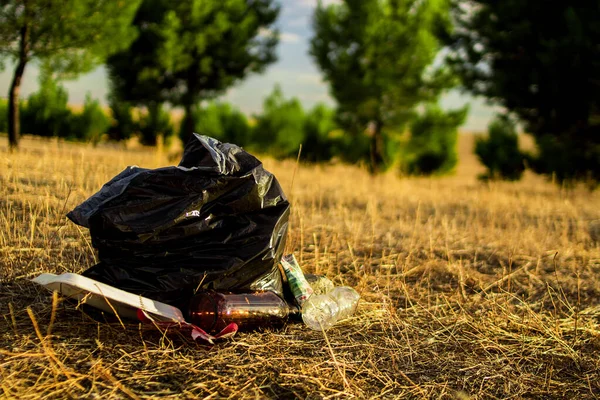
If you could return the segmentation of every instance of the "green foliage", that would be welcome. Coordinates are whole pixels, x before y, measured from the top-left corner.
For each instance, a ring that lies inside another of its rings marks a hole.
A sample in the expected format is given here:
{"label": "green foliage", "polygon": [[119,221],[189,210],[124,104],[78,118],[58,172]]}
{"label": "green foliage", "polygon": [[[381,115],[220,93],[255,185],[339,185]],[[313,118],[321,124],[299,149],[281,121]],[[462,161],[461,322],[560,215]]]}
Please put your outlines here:
{"label": "green foliage", "polygon": [[148,107],[147,112],[140,117],[138,128],[140,141],[143,145],[154,146],[157,144],[157,140],[160,135],[163,139],[168,140],[175,132],[169,113],[161,104],[153,103]]}
{"label": "green foliage", "polygon": [[323,104],[316,104],[309,112],[304,111],[300,102],[297,98],[285,99],[278,84],[264,102],[262,115],[255,115],[257,122],[253,129],[251,147],[258,151],[268,153],[276,157],[295,157],[302,143],[302,159],[311,162],[321,162],[336,159],[347,162],[354,163],[365,161],[369,148],[369,138],[365,135],[356,135],[350,134],[341,129],[338,124],[335,111]]}
{"label": "green foliage", "polygon": [[548,134],[539,136],[536,139],[538,155],[528,160],[532,168],[535,172],[548,174],[552,176],[556,181],[568,186],[571,186],[579,181],[585,183],[590,189],[594,189],[598,187],[600,180],[600,144],[594,140],[583,140],[577,137],[571,140],[563,137]]}
{"label": "green foliage", "polygon": [[43,71],[39,80],[39,87],[38,91],[30,95],[27,102],[21,105],[22,112],[20,116],[22,131],[31,134],[48,137],[64,137],[68,131],[68,122],[71,117],[71,111],[68,107],[68,94],[65,88],[57,83],[57,82],[48,71]]}
{"label": "green foliage", "polygon": [[306,114],[297,98],[285,99],[280,87],[276,86],[271,94],[264,100],[263,111],[260,115],[256,115],[256,124],[252,128],[243,113],[228,103],[210,102],[201,107],[197,106],[194,110],[197,132],[212,136],[222,141],[240,145],[261,153],[270,154],[276,157],[295,157],[301,143],[303,147],[301,159],[312,162],[328,161],[334,158],[344,161],[354,163],[364,160],[365,149],[368,153],[369,144],[368,137],[363,135],[356,137],[346,134],[337,124],[335,111],[322,104],[318,104]]}
{"label": "green foliage", "polygon": [[68,139],[89,142],[96,144],[99,142],[103,134],[106,133],[110,125],[110,120],[101,107],[98,100],[92,99],[90,94],[87,93],[83,109],[80,113],[76,113],[72,115],[69,121],[69,132],[67,136]]}
{"label": "green foliage", "polygon": [[112,93],[109,96],[109,106],[111,110],[112,119],[110,128],[108,130],[108,139],[114,141],[120,141],[129,139],[137,129],[137,126],[133,118],[132,107],[130,103],[121,101]]}
{"label": "green foliage", "polygon": [[268,153],[276,157],[285,157],[296,156],[300,145],[303,146],[302,159],[313,162],[326,161],[335,158],[351,162],[359,161],[361,151],[368,150],[368,141],[363,140],[362,150],[356,140],[339,129],[335,120],[335,111],[322,104],[318,104],[306,114],[297,98],[285,99],[279,85],[273,91],[264,101],[263,113],[256,116],[257,124],[251,128],[244,114],[228,103],[212,102],[195,108],[196,131],[216,138],[222,141],[233,143],[264,153]]}
{"label": "green foliage", "polygon": [[251,136],[251,130],[247,118],[241,111],[227,103],[215,102],[211,102],[203,107],[198,106],[194,110],[194,118],[196,122],[196,132],[208,135],[216,138],[223,142],[233,143],[242,146],[246,146],[250,144]]}
{"label": "green foliage", "polygon": [[108,64],[110,77],[119,97],[138,105],[147,105],[151,102],[168,102],[185,107],[185,114],[182,124],[182,131],[187,139],[195,127],[193,108],[202,100],[214,97],[250,73],[259,72],[275,60],[275,46],[278,40],[276,32],[271,31],[280,9],[273,0],[230,0],[221,2],[200,0],[177,1],[163,0],[144,0],[134,20],[134,25],[139,29],[140,35],[126,50],[110,58]]}
{"label": "green foliage", "polygon": [[0,99],[0,132],[7,132],[8,124],[7,118],[8,114],[8,103],[5,99]]}
{"label": "green foliage", "polygon": [[82,111],[74,114],[68,106],[68,92],[45,70],[40,76],[40,86],[37,92],[31,94],[26,102],[21,104],[21,125],[24,132],[47,137],[60,137],[72,140],[97,143],[110,126],[110,121],[97,100],[92,99],[88,92]]}
{"label": "green foliage", "polygon": [[353,134],[338,130],[335,137],[336,142],[340,144],[333,149],[334,158],[337,157],[341,160],[352,164],[361,163],[369,163],[369,152],[371,145],[371,138],[363,134]]}
{"label": "green foliage", "polygon": [[417,174],[428,175],[449,173],[456,165],[458,160],[456,147],[457,143],[458,128],[464,121],[468,111],[468,106],[462,109],[444,112],[438,105],[429,105],[423,114],[418,116],[410,125],[410,138],[404,150],[402,165],[403,172],[410,174]]}
{"label": "green foliage", "polygon": [[500,1],[482,0],[456,2],[455,15],[459,29],[449,39],[454,51],[450,52],[450,60],[455,71],[462,77],[465,87],[473,93],[485,96],[495,101],[517,116],[524,124],[524,128],[536,138],[539,154],[533,164],[539,172],[557,177],[559,182],[567,180],[600,180],[600,76],[600,53],[597,46],[600,41],[600,8],[597,1],[585,0],[574,2],[533,0],[529,1],[513,0]]}
{"label": "green foliage", "polygon": [[518,139],[515,127],[515,123],[506,116],[497,116],[491,123],[488,128],[488,138],[477,138],[475,144],[475,152],[482,164],[486,166],[487,172],[480,178],[485,179],[519,180],[522,176],[525,166],[524,161],[526,156],[519,150]]}
{"label": "green foliage", "polygon": [[346,130],[356,136],[362,134],[369,126],[371,133],[371,167],[376,170],[384,162],[381,136],[385,126],[393,125],[402,129],[419,103],[434,101],[441,91],[454,83],[453,78],[444,67],[435,68],[431,65],[441,46],[436,36],[439,30],[446,31],[450,29],[448,4],[446,0],[433,0],[427,1],[411,0],[400,2],[392,0],[348,0],[340,4],[333,4],[326,7],[320,4],[314,15],[315,35],[312,39],[310,52],[321,69],[334,97],[339,104],[338,115],[339,121]]}
{"label": "green foliage", "polygon": [[344,145],[339,137],[335,136],[337,125],[335,118],[335,111],[322,104],[317,104],[306,116],[304,124],[304,135],[302,152],[305,160],[314,162],[330,160],[335,155],[342,155]]}
{"label": "green foliage", "polygon": [[31,60],[42,60],[54,73],[61,74],[65,77],[72,77],[79,73],[90,70],[109,55],[128,46],[136,33],[131,21],[141,0],[120,1],[108,0],[83,1],[78,0],[4,0],[0,6],[0,62],[7,58],[15,63],[15,69],[8,97],[10,106],[14,111],[8,113],[9,125],[9,142],[11,147],[17,147],[19,135],[18,98],[19,88],[27,63]]}
{"label": "green foliage", "polygon": [[305,117],[303,108],[298,99],[294,98],[288,100],[284,98],[281,88],[277,85],[269,96],[264,101],[262,114],[256,117],[257,123],[254,128],[253,139],[253,145],[262,151],[267,151],[277,157],[286,157],[296,155],[300,145],[303,141],[304,137],[304,121]]}
{"label": "green foliage", "polygon": [[130,25],[141,0],[122,1],[106,0],[87,1],[75,0],[30,0],[25,2],[18,0],[4,0],[0,9],[0,54],[18,63],[25,56],[27,60],[42,59],[49,63],[52,70],[56,73],[60,72],[70,74],[88,71],[110,54],[127,47],[136,34],[135,28]]}
{"label": "green foliage", "polygon": [[339,126],[336,116],[336,111],[323,104],[317,104],[306,114],[304,126],[304,135],[302,153],[302,159],[313,162],[320,162],[335,159],[350,163],[355,163],[367,161],[367,156],[369,152],[370,140],[368,136],[364,135],[354,135],[343,130]]}

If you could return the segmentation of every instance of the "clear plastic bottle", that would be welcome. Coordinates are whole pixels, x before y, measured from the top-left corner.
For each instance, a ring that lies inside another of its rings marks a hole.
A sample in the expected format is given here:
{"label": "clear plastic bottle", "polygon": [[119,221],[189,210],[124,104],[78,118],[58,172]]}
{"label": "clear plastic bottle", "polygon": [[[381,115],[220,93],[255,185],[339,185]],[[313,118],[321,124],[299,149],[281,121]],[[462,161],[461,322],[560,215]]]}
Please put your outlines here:
{"label": "clear plastic bottle", "polygon": [[327,294],[323,295],[314,295],[308,298],[303,305],[301,313],[304,323],[310,328],[314,330],[326,330],[332,327],[337,321],[337,316],[339,312],[339,308],[337,302],[332,297]]}
{"label": "clear plastic bottle", "polygon": [[356,310],[360,296],[356,290],[350,287],[342,286],[333,289],[329,294],[332,298],[333,297],[338,305],[339,310],[338,315],[338,320],[342,320],[347,318],[353,315]]}
{"label": "clear plastic bottle", "polygon": [[310,328],[314,330],[327,330],[340,320],[347,318],[355,312],[360,296],[353,288],[347,287],[336,287],[331,292],[321,295],[314,295],[308,298],[302,308],[302,318],[305,324]]}
{"label": "clear plastic bottle", "polygon": [[332,281],[323,275],[305,274],[306,279],[312,288],[315,295],[326,294],[333,290],[335,286]]}

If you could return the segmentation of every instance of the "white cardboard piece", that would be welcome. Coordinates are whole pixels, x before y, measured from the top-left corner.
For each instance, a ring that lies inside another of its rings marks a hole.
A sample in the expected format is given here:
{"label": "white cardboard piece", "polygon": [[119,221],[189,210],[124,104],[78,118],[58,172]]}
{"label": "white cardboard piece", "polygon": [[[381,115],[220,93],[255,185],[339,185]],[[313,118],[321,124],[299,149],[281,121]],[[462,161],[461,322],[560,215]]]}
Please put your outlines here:
{"label": "white cardboard piece", "polygon": [[163,303],[133,294],[75,273],[66,273],[59,275],[44,273],[31,280],[45,287],[51,291],[56,291],[65,296],[112,314],[117,314],[119,318],[137,319],[137,310],[141,309],[159,321],[186,323],[180,309]]}

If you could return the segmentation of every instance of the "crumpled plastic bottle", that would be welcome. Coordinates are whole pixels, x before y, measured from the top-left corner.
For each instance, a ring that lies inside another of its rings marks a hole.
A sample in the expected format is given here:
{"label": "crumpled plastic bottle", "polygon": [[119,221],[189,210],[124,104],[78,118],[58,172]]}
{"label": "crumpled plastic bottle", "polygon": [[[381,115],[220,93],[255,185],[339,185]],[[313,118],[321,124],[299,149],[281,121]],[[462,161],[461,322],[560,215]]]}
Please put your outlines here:
{"label": "crumpled plastic bottle", "polygon": [[316,295],[325,294],[331,292],[335,287],[334,283],[329,279],[326,276],[322,275],[306,274],[305,277],[307,281],[313,289],[313,294]]}
{"label": "crumpled plastic bottle", "polygon": [[360,296],[352,287],[341,286],[343,287],[337,287],[327,294],[310,296],[303,305],[302,310],[302,318],[304,322],[310,329],[317,330],[327,330],[341,320],[349,317],[355,312]]}

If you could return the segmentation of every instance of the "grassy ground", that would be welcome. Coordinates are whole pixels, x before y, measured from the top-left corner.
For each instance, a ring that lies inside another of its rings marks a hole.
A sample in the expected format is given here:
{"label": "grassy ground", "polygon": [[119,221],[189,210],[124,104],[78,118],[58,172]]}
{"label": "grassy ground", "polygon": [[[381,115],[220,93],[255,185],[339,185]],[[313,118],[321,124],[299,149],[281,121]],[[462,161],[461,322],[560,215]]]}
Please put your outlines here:
{"label": "grassy ground", "polygon": [[461,138],[461,163],[454,177],[439,179],[398,179],[389,175],[373,178],[361,169],[344,166],[300,166],[293,180],[295,163],[266,160],[265,165],[277,175],[293,204],[288,250],[295,252],[306,272],[325,273],[339,284],[354,285],[364,296],[356,316],[323,334],[293,323],[279,331],[239,334],[231,340],[208,348],[180,335],[165,335],[134,323],[128,325],[97,323],[65,301],[53,302],[51,295],[28,281],[41,272],[80,272],[96,262],[87,232],[67,221],[64,214],[101,187],[103,183],[129,165],[156,167],[170,164],[166,155],[148,151],[99,148],[30,139],[23,140],[21,152],[8,154],[5,139],[0,144],[0,398],[145,398],[156,397],[215,398],[229,397],[372,398],[600,398],[600,246],[591,239],[600,219],[600,195],[582,190],[564,191],[532,175],[518,183],[479,184],[474,177],[480,169],[470,152],[470,139]]}

